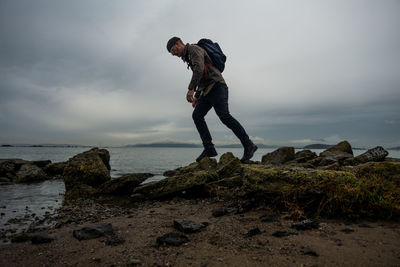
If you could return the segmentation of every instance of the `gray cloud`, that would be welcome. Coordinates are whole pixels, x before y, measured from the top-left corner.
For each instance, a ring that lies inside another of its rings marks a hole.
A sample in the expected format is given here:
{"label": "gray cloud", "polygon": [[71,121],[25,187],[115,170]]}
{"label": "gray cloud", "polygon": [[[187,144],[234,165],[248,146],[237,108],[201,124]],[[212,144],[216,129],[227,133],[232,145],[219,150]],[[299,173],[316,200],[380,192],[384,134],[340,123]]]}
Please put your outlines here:
{"label": "gray cloud", "polygon": [[[205,36],[219,42],[229,59],[224,74],[230,89],[231,113],[241,121],[251,136],[258,141],[270,144],[302,144],[324,141],[328,143],[346,139],[358,146],[387,145],[399,145],[400,127],[400,59],[398,26],[400,22],[400,5],[398,1],[332,1],[328,2],[312,1],[303,2],[293,1],[218,1],[145,1],[11,1],[1,0],[0,6],[0,143],[56,143],[107,144],[114,145],[165,140],[184,141],[199,141],[191,118],[192,108],[185,101],[186,89],[191,73],[179,59],[170,56],[165,49],[166,41],[175,34],[192,43]],[[210,111],[207,120],[216,142],[224,143],[237,142],[230,131],[219,122],[214,112]]]}

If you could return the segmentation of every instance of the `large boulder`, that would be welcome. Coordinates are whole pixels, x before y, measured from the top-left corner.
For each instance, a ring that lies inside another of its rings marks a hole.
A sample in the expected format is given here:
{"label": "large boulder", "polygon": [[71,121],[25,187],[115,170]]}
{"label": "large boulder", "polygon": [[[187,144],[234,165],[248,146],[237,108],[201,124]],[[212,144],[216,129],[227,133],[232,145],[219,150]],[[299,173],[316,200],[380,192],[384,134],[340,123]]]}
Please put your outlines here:
{"label": "large boulder", "polygon": [[48,179],[48,177],[44,171],[42,169],[35,165],[31,164],[23,164],[17,173],[15,182],[20,183],[27,183],[44,181],[44,180]]}
{"label": "large boulder", "polygon": [[21,167],[22,165],[30,163],[30,162],[25,160],[19,159],[0,159],[0,177],[3,177],[8,179],[11,181],[17,180],[16,179],[16,174]]}
{"label": "large boulder", "polygon": [[320,157],[319,166],[326,166],[334,164],[343,165],[347,164],[351,164],[353,160],[353,153],[352,148],[349,142],[345,141],[343,141],[339,143],[320,153]]}
{"label": "large boulder", "polygon": [[274,151],[263,156],[262,159],[262,163],[265,164],[273,164],[277,165],[279,164],[283,164],[294,159],[295,159],[294,147],[281,147]]}
{"label": "large boulder", "polygon": [[320,156],[323,157],[332,157],[336,158],[341,157],[353,157],[353,153],[352,148],[349,142],[347,141],[343,141],[339,143],[320,153]]}
{"label": "large boulder", "polygon": [[135,188],[143,182],[150,177],[154,176],[153,174],[147,173],[136,173],[132,174],[126,174],[120,177],[112,179],[106,182],[99,187],[98,192],[103,194],[126,195],[130,195],[132,192],[134,188]]}
{"label": "large boulder", "polygon": [[364,163],[372,161],[383,161],[385,158],[389,153],[383,147],[379,146],[376,147],[372,149],[370,149],[364,153],[358,156],[354,159],[356,163]]}
{"label": "large boulder", "polygon": [[88,185],[93,187],[97,187],[105,182],[109,181],[111,179],[109,169],[109,162],[106,161],[109,160],[109,151],[103,149],[94,148],[90,150],[79,154],[69,159],[64,169],[63,173],[63,177],[65,185],[67,191],[74,187],[76,185],[83,184]]}

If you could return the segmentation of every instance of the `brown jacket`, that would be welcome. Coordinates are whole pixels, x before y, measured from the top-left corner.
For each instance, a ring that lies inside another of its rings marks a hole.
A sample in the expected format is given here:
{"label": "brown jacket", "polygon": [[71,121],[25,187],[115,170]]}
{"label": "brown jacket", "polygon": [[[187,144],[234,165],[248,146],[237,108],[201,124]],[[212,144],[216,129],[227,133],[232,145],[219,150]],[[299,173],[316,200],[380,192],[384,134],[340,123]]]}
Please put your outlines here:
{"label": "brown jacket", "polygon": [[189,90],[194,89],[197,91],[202,91],[206,89],[211,85],[217,82],[225,82],[221,73],[217,68],[212,65],[212,60],[204,49],[196,45],[186,44],[183,52],[182,59],[187,62],[193,72],[191,80],[188,87]]}

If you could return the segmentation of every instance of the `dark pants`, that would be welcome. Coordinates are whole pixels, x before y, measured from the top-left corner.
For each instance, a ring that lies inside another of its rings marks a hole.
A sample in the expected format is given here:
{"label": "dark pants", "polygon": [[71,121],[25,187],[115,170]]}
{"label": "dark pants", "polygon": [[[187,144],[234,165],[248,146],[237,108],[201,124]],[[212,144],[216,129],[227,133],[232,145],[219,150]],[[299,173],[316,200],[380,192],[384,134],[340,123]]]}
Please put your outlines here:
{"label": "dark pants", "polygon": [[198,100],[197,104],[193,112],[192,117],[202,140],[203,144],[205,148],[213,146],[211,134],[210,133],[204,118],[208,111],[213,107],[221,122],[231,129],[241,142],[243,146],[246,146],[250,141],[248,136],[245,130],[242,126],[230,113],[228,107],[228,89],[226,85],[221,83],[216,83],[214,86],[206,96],[201,96]]}

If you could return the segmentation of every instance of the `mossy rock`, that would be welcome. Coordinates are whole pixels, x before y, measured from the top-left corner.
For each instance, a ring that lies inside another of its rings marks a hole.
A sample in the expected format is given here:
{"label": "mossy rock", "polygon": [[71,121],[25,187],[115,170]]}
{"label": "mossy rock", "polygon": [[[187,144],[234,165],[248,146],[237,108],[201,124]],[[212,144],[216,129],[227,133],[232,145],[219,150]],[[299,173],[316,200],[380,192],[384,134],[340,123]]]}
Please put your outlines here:
{"label": "mossy rock", "polygon": [[68,160],[67,164],[64,169],[63,177],[67,191],[73,187],[78,184],[85,184],[94,187],[96,187],[107,181],[111,179],[108,167],[103,160],[107,158],[108,150],[94,148],[88,151],[79,154],[75,156]]}
{"label": "mossy rock", "polygon": [[218,174],[214,171],[205,171],[203,170],[192,173],[188,173],[180,175],[167,178],[160,181],[148,184],[143,185],[134,189],[133,192],[134,195],[139,194],[143,196],[148,199],[161,199],[171,197],[182,194],[184,190],[189,198],[191,193],[196,194],[196,190],[194,189],[199,189],[208,183],[218,180]]}
{"label": "mossy rock", "polygon": [[163,174],[164,176],[169,177],[176,176],[203,170],[213,170],[215,169],[217,165],[217,161],[213,158],[205,157],[199,162],[194,162],[190,164],[187,166],[177,168],[177,169],[165,171]]}
{"label": "mossy rock", "polygon": [[222,155],[219,162],[218,163],[217,168],[217,172],[220,178],[229,177],[235,176],[241,173],[242,167],[240,160],[236,157],[230,152],[229,152]]}

